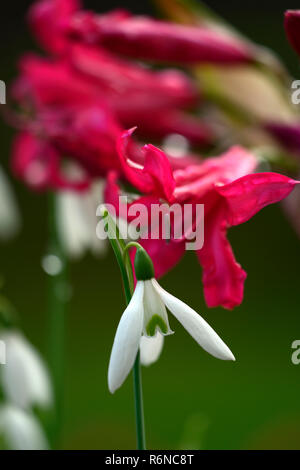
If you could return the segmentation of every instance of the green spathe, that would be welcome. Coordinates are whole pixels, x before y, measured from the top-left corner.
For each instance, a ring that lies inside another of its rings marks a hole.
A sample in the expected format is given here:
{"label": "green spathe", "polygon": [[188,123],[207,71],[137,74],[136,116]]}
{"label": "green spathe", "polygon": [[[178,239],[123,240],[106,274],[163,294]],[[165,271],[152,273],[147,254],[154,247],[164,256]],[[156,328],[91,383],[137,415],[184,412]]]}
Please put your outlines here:
{"label": "green spathe", "polygon": [[147,253],[142,247],[138,247],[136,253],[134,262],[134,266],[136,277],[137,280],[144,281],[154,278],[154,269],[153,264],[151,259]]}

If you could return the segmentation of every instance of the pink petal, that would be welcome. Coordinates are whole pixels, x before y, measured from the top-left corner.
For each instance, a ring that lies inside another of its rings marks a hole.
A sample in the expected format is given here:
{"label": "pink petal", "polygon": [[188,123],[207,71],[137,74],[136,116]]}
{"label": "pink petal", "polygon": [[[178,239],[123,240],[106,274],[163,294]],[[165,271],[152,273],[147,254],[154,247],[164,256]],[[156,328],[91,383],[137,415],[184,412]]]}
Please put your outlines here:
{"label": "pink petal", "polygon": [[300,10],[290,10],[285,13],[285,21],[284,23],[287,36],[291,44],[299,56],[300,54]]}
{"label": "pink petal", "polygon": [[[76,72],[82,74],[99,87],[99,91],[104,88],[112,106],[117,111],[124,114],[127,108],[133,108],[139,110],[153,110],[162,109],[166,107],[177,107],[184,108],[197,105],[199,98],[199,93],[191,79],[185,74],[179,71],[170,69],[163,71],[154,71],[138,63],[129,62],[102,49],[88,45],[80,45],[73,46],[68,56],[70,61]],[[137,125],[137,121],[133,124]]]}
{"label": "pink petal", "polygon": [[144,17],[126,15],[118,17],[111,15],[93,15],[89,13],[78,15],[71,28],[71,33],[91,43],[98,43],[115,52],[137,58],[181,63],[216,63],[229,64],[249,62],[253,60],[253,54],[248,45],[232,35],[202,27],[180,25],[169,22],[159,21]]}
{"label": "pink petal", "polygon": [[184,169],[175,171],[174,176],[176,183],[176,187],[174,194],[177,200],[183,201],[190,198],[203,198],[209,191],[214,190],[216,184],[225,184],[254,171],[257,165],[257,159],[252,153],[238,146],[234,146],[219,157],[212,157],[205,160],[200,164],[194,166],[190,166]]}
{"label": "pink petal", "polygon": [[64,104],[68,105],[81,104],[86,106],[88,103],[95,104],[102,96],[95,84],[87,81],[82,77],[74,73],[66,61],[45,59],[33,54],[27,54],[21,58],[19,66],[21,74],[13,89],[13,94],[14,98],[20,101],[29,99],[36,104],[51,105]]}
{"label": "pink petal", "polygon": [[205,299],[208,307],[212,307],[223,306],[224,308],[231,309],[241,304],[243,299],[244,283],[246,277],[246,273],[236,261],[231,246],[226,237],[226,234],[228,226],[226,218],[226,206],[220,203],[214,211],[209,213],[209,216],[205,218],[205,238],[203,248],[196,253],[203,269],[203,282]]}
{"label": "pink petal", "polygon": [[32,30],[37,40],[49,53],[60,54],[65,51],[68,45],[69,41],[65,33],[65,28],[72,15],[80,8],[80,4],[79,0],[42,0],[34,3],[29,12],[29,22]]}
{"label": "pink petal", "polygon": [[228,221],[230,225],[238,225],[247,221],[259,211],[266,206],[277,202],[288,196],[298,182],[287,177],[276,173],[270,173],[266,172],[247,175],[227,185],[216,187],[216,191],[225,198],[229,208]]}
{"label": "pink petal", "polygon": [[128,156],[128,146],[130,143],[130,138],[134,130],[132,129],[122,134],[118,141],[117,146],[121,164],[124,173],[130,182],[139,190],[144,193],[150,193],[155,196],[163,198],[169,201],[172,199],[173,192],[175,185],[171,166],[166,155],[157,148],[151,145],[147,145],[142,148],[145,158],[145,162],[143,167],[134,163]]}

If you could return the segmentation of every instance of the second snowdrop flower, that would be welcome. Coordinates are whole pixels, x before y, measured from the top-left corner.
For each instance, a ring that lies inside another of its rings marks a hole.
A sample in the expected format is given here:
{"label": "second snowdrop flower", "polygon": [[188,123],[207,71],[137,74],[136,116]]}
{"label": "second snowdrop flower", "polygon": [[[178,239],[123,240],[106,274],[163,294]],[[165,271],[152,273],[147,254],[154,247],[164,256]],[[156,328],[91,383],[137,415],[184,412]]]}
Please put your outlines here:
{"label": "second snowdrop flower", "polygon": [[9,402],[20,408],[29,409],[35,405],[43,407],[49,407],[52,403],[52,390],[48,371],[40,355],[20,332],[13,330],[9,330],[0,333],[0,338],[6,346],[6,364],[1,366],[0,373],[0,380],[5,397]]}
{"label": "second snowdrop flower", "polygon": [[224,360],[235,360],[234,356],[226,345],[216,333],[199,314],[183,302],[166,291],[159,285],[154,276],[154,269],[150,257],[141,246],[136,253],[134,265],[137,282],[135,290],[131,300],[123,314],[119,323],[114,341],[109,364],[108,379],[109,390],[113,393],[122,385],[133,366],[140,344],[142,337],[153,338],[159,335],[167,336],[173,333],[169,325],[167,309],[171,312],[202,348],[215,357]]}

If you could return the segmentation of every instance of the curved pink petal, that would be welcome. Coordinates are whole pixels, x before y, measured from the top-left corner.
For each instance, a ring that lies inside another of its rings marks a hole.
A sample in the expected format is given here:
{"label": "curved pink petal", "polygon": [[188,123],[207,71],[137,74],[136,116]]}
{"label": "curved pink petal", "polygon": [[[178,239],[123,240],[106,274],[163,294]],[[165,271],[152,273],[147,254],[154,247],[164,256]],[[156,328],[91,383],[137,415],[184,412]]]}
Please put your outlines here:
{"label": "curved pink petal", "polygon": [[203,269],[203,282],[205,299],[208,307],[212,307],[223,306],[224,308],[231,309],[241,304],[243,298],[244,286],[244,282],[246,278],[246,273],[236,261],[231,246],[226,237],[228,225],[226,218],[227,216],[227,207],[221,202],[215,210],[209,213],[208,217],[204,219],[205,227],[205,236],[203,248],[196,253]]}
{"label": "curved pink petal", "polygon": [[229,225],[238,225],[247,221],[259,211],[266,206],[277,202],[288,196],[295,186],[299,182],[280,174],[266,172],[247,175],[227,185],[216,187],[216,191],[226,200],[229,209],[228,218]]}
{"label": "curved pink petal", "polygon": [[257,165],[257,159],[252,153],[239,146],[234,146],[219,157],[212,157],[205,160],[200,164],[188,167],[180,170],[174,171],[174,178],[176,182],[176,187],[174,191],[174,195],[176,199],[181,201],[192,198],[203,198],[209,191],[214,190],[216,184],[219,183],[225,184],[254,171]]}
{"label": "curved pink petal", "polygon": [[128,146],[130,143],[130,138],[134,130],[133,128],[131,130],[124,132],[118,140],[117,148],[122,168],[124,173],[130,182],[139,190],[144,193],[151,194],[155,196],[163,198],[169,201],[172,200],[175,183],[171,166],[167,156],[157,148],[151,145],[144,146],[142,150],[145,158],[144,166],[134,163],[128,156]]}
{"label": "curved pink petal", "polygon": [[102,45],[115,52],[136,58],[181,63],[213,63],[232,64],[249,62],[253,60],[253,51],[246,43],[230,34],[202,27],[181,25],[168,22],[160,21],[145,17],[124,15],[118,17],[111,15],[94,15],[90,13],[77,15],[70,30],[72,34],[88,42]]}

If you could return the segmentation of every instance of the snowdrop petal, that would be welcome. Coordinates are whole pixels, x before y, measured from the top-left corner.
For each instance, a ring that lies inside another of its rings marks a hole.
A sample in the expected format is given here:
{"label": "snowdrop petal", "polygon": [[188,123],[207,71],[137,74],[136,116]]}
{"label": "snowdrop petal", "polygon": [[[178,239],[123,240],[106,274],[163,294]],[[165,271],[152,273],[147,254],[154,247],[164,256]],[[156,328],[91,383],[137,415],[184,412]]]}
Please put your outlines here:
{"label": "snowdrop petal", "polygon": [[183,302],[167,292],[153,279],[152,282],[155,288],[164,302],[166,306],[200,346],[209,353],[217,358],[224,360],[235,360],[234,356],[226,345],[211,327],[207,323],[204,319],[191,308]]}
{"label": "snowdrop petal", "polygon": [[158,332],[155,336],[150,338],[145,336],[141,336],[140,347],[140,359],[143,366],[149,366],[153,363],[157,361],[162,351],[163,346],[164,342],[164,336]]}
{"label": "snowdrop petal", "polygon": [[22,335],[17,332],[5,333],[1,338],[4,342],[6,346],[6,364],[1,367],[1,380],[4,393],[7,399],[17,406],[24,408],[28,408],[36,404],[45,407],[51,405],[52,399],[52,392],[49,375],[45,365],[38,353],[26,339]]}
{"label": "snowdrop petal", "polygon": [[138,281],[134,293],[130,302],[123,314],[119,323],[115,337],[110,359],[108,374],[108,384],[110,392],[113,393],[121,386],[132,368],[138,351],[143,325],[143,305],[144,283],[143,281]]}
{"label": "snowdrop petal", "polygon": [[3,435],[5,441],[11,450],[45,450],[49,447],[43,431],[40,425],[32,413],[23,410],[12,405],[3,405],[0,409],[0,436]]}

